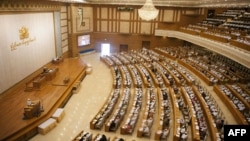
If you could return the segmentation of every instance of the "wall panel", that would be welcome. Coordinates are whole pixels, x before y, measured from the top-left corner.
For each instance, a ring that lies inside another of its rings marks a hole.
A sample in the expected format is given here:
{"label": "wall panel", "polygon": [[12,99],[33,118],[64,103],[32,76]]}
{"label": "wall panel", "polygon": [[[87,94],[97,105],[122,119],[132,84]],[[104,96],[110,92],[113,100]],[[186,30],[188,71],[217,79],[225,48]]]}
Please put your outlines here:
{"label": "wall panel", "polygon": [[16,14],[0,15],[0,21],[6,21],[4,22],[0,22],[0,31],[3,33],[9,33],[7,34],[0,34],[1,49],[0,56],[0,66],[2,66],[0,70],[0,93],[1,93],[26,77],[40,68],[44,65],[51,61],[52,58],[56,56],[54,25],[54,18],[53,13],[48,13],[43,12],[43,13]]}
{"label": "wall panel", "polygon": [[174,10],[164,10],[163,14],[164,16],[163,17],[163,21],[166,22],[173,22],[174,12]]}
{"label": "wall panel", "polygon": [[106,21],[101,21],[101,32],[108,32],[108,24],[107,26],[108,22]]}
{"label": "wall panel", "polygon": [[130,25],[129,27],[129,22],[120,22],[120,33],[129,33]]}

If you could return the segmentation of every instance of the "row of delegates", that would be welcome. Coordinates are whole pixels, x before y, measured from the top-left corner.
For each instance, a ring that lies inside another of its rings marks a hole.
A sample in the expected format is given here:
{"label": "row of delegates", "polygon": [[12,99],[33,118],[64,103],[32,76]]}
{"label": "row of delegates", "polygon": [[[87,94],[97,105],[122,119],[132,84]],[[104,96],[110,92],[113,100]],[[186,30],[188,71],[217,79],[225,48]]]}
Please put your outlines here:
{"label": "row of delegates", "polygon": [[221,62],[223,64],[227,71],[231,72],[235,74],[236,74],[241,77],[241,79],[249,80],[250,76],[250,69],[240,64],[239,63],[232,60],[231,59],[221,55],[214,55],[210,58],[215,62]]}
{"label": "row of delegates", "polygon": [[115,64],[113,60],[108,56],[104,56],[103,55],[102,60],[104,60],[105,63],[109,66],[114,66]]}
{"label": "row of delegates", "polygon": [[197,85],[198,90],[200,94],[204,100],[207,107],[208,107],[211,114],[213,118],[212,122],[211,120],[210,122],[211,122],[215,125],[216,125],[217,130],[217,134],[219,135],[217,140],[223,140],[224,137],[223,136],[224,132],[223,134],[222,128],[224,125],[224,118],[222,114],[219,113],[222,113],[217,104],[216,103],[216,102],[213,98],[212,100],[211,94],[210,96],[206,90],[199,85],[198,87]]}
{"label": "row of delegates", "polygon": [[139,53],[138,51],[137,54],[138,55],[143,59],[143,61],[151,62],[153,60],[149,55],[151,54],[149,54],[147,49],[145,48],[142,48]]}
{"label": "row of delegates", "polygon": [[176,79],[177,77],[180,82],[180,84],[184,84],[185,83],[185,79],[184,78],[176,69],[172,68],[171,70],[172,72],[176,77]]}
{"label": "row of delegates", "polygon": [[126,87],[124,90],[123,94],[116,110],[113,115],[112,115],[110,119],[110,120],[105,124],[109,126],[109,131],[116,131],[116,130],[120,124],[124,117],[127,110],[128,104],[129,104],[130,96],[131,91],[130,88]]}
{"label": "row of delegates", "polygon": [[197,32],[200,33],[201,31],[202,30],[189,26],[187,27],[182,27],[180,28],[184,29]]}
{"label": "row of delegates", "polygon": [[[250,104],[250,93],[249,93],[245,90],[244,90],[237,84],[232,84],[231,87],[243,98],[246,102]],[[247,108],[243,111],[242,111],[244,116],[245,116],[246,119],[249,124],[250,124],[250,116],[249,112],[250,114],[250,109],[247,109]]]}
{"label": "row of delegates", "polygon": [[170,127],[170,116],[171,112],[170,107],[169,108],[170,102],[168,97],[169,93],[168,95],[168,89],[166,87],[162,87],[160,90],[161,100],[160,98],[160,103],[162,111],[160,113],[160,121],[159,125],[161,126],[158,128],[162,130],[158,130],[157,133],[158,134],[160,135],[160,139],[166,140],[169,134],[170,130],[169,125]]}
{"label": "row of delegates", "polygon": [[[177,136],[179,133],[180,139],[182,141],[186,141],[188,138],[188,128],[187,124],[190,123],[191,118],[190,115],[189,111],[186,105],[186,102],[185,104],[182,96],[179,92],[179,87],[174,86],[176,87],[172,89],[174,90],[174,92],[177,98],[177,102],[180,109],[182,113],[183,117],[184,118],[178,119],[177,118],[177,122],[180,123],[179,127],[177,127]],[[178,89],[176,90],[173,89]]]}
{"label": "row of delegates", "polygon": [[101,129],[103,125],[103,124],[107,118],[111,113],[112,112],[115,105],[116,104],[120,94],[120,89],[116,89],[112,91],[110,97],[110,98],[105,105],[100,111],[98,115],[97,113],[97,116],[94,118],[93,123],[95,125],[94,128],[97,129]]}
{"label": "row of delegates", "polygon": [[172,66],[169,65],[168,62],[164,61],[163,63],[164,67],[165,67],[169,70],[168,71],[164,68],[159,65],[158,64],[158,69],[159,67],[161,71],[165,76],[168,80],[171,87],[176,84],[176,81],[175,80],[169,71],[170,70],[172,69]]}
{"label": "row of delegates", "polygon": [[[223,69],[223,64],[219,63],[216,61],[212,62],[211,60],[213,59],[210,59],[211,57],[204,57],[198,60],[202,60],[203,64],[202,62],[203,67],[206,66],[206,67],[211,73],[212,74],[218,79],[223,82],[225,82],[229,79],[226,77],[224,77],[228,75],[229,74],[226,74],[225,70],[221,69],[222,67]],[[209,58],[209,61],[207,62],[205,61]],[[229,77],[231,76],[227,76]]]}
{"label": "row of delegates", "polygon": [[119,59],[119,57],[118,59],[115,55],[111,55],[113,56],[110,56],[111,60],[117,65],[120,66],[118,65],[122,65],[122,63]]}
{"label": "row of delegates", "polygon": [[250,94],[248,93],[246,92],[248,91],[243,90],[239,85],[235,84],[231,85],[231,87],[238,93],[249,103],[250,103]]}
{"label": "row of delegates", "polygon": [[239,42],[249,45],[250,45],[250,39],[242,38],[237,38],[236,40]]}
{"label": "row of delegates", "polygon": [[124,53],[119,53],[121,54],[115,54],[115,55],[122,63],[122,64],[126,65],[124,64],[130,64],[130,61],[122,54]]}
{"label": "row of delegates", "polygon": [[190,24],[187,26],[194,28],[196,28],[202,30],[207,30],[209,28],[206,26],[204,26],[199,23],[195,24]]}
{"label": "row of delegates", "polygon": [[133,107],[131,109],[129,113],[129,116],[126,121],[124,125],[123,125],[121,130],[125,131],[122,133],[127,134],[131,134],[133,131],[136,123],[139,117],[140,112],[142,104],[142,92],[143,94],[142,88],[136,88],[135,90],[135,94],[133,103]]}
{"label": "row of delegates", "polygon": [[196,63],[198,62],[193,59],[187,58],[189,59],[182,59],[183,61],[187,63],[193,67],[198,71],[204,75],[209,79],[210,83],[210,84],[214,84],[218,83],[218,79],[211,74],[207,69],[201,67]]}
{"label": "row of delegates", "polygon": [[148,87],[153,87],[153,84],[152,79],[148,71],[142,64],[139,64],[137,65],[139,69],[140,69],[142,73],[145,77],[147,81],[148,85]]}
{"label": "row of delegates", "polygon": [[135,58],[137,57],[134,57],[132,53],[128,52],[126,53],[125,51],[122,55],[129,60],[131,64],[134,64],[138,62],[139,61]]}
{"label": "row of delegates", "polygon": [[194,83],[195,82],[195,78],[192,76],[194,75],[192,75],[182,67],[181,66],[177,66],[179,67],[177,68],[180,72],[186,76],[187,79],[188,77],[189,82]]}
{"label": "row of delegates", "polygon": [[139,72],[138,71],[134,65],[128,65],[128,66],[132,73],[132,75],[134,79],[134,83],[135,87],[141,88],[143,83],[142,79]]}
{"label": "row of delegates", "polygon": [[113,77],[114,81],[113,79],[114,86],[116,89],[121,88],[122,80],[121,72],[120,71],[118,67],[117,66],[113,66],[115,67],[112,67],[114,74],[113,72]]}
{"label": "row of delegates", "polygon": [[[166,139],[169,134],[169,129],[170,115],[170,111],[168,97],[168,93],[166,88],[162,77],[167,74],[168,75],[167,71],[158,63],[156,62],[154,62],[154,67],[157,68],[157,71],[153,71],[157,80],[159,84],[160,90],[160,102],[159,100],[161,107],[160,116],[159,127],[157,128],[162,129],[156,132],[156,134],[160,135],[160,139]],[[161,75],[162,74],[164,75]]]}
{"label": "row of delegates", "polygon": [[155,49],[159,51],[162,53],[167,55],[167,54],[173,57],[173,58],[177,58],[179,56],[178,51],[179,49],[176,47],[169,47],[159,48],[159,47]]}
{"label": "row of delegates", "polygon": [[121,70],[123,77],[123,85],[126,87],[131,87],[132,81],[131,75],[130,74],[126,66],[123,65],[119,68],[121,68]]}
{"label": "row of delegates", "polygon": [[206,137],[207,133],[207,124],[205,119],[204,114],[202,110],[201,106],[197,98],[192,89],[192,87],[188,86],[186,86],[184,87],[186,91],[188,96],[191,101],[194,108],[198,124],[199,128],[200,138],[202,140]]}
{"label": "row of delegates", "polygon": [[150,131],[153,124],[153,121],[155,112],[156,96],[156,95],[153,88],[148,88],[147,91],[147,100],[146,109],[143,120],[142,119],[142,123],[139,129],[140,131],[141,133],[142,131],[142,136],[148,136],[146,137],[150,136],[151,132],[152,131]]}
{"label": "row of delegates", "polygon": [[238,98],[234,96],[230,90],[224,85],[220,85],[220,89],[233,103],[238,109],[240,112],[244,113],[245,108],[246,110],[245,106]]}

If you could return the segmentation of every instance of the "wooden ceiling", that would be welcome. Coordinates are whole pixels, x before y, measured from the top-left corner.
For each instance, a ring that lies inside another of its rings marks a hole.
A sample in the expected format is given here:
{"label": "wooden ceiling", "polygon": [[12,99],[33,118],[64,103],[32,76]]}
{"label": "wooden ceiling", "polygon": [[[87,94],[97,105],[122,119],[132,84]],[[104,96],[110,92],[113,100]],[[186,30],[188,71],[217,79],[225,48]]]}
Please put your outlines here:
{"label": "wooden ceiling", "polygon": [[[250,0],[152,0],[155,6],[167,6],[186,7],[233,7],[237,8],[238,7],[242,7],[246,8],[250,7]],[[57,1],[71,3],[81,3],[96,4],[100,4],[119,5],[142,5],[144,4],[146,0],[49,0],[52,1]]]}

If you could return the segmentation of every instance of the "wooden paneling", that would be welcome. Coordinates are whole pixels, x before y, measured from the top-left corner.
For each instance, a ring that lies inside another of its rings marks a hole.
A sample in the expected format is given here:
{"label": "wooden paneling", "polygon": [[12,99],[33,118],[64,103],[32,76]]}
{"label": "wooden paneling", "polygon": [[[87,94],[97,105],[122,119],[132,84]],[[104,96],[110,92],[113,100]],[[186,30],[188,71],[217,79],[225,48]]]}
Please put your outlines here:
{"label": "wooden paneling", "polygon": [[120,31],[119,29],[120,33],[130,33],[130,26],[129,22],[125,22],[121,21],[120,24]]}
{"label": "wooden paneling", "polygon": [[170,46],[173,45],[175,46],[182,45],[183,41],[181,40],[176,39],[172,38],[166,38],[148,35],[141,35],[131,34],[109,33],[103,33],[97,32],[99,33],[93,33],[93,45],[95,48],[97,52],[101,52],[101,44],[104,43],[110,43],[111,47],[111,51],[112,53],[117,52],[119,52],[120,49],[119,48],[120,44],[127,44],[128,46],[128,50],[130,50],[135,49],[133,50],[141,49],[142,45],[142,41],[150,41],[150,48],[153,48],[161,46],[162,47],[168,45]]}
{"label": "wooden paneling", "polygon": [[168,9],[169,10],[164,10],[163,13],[163,22],[173,22],[174,20],[173,21],[174,16],[174,12],[176,11],[172,10]]}

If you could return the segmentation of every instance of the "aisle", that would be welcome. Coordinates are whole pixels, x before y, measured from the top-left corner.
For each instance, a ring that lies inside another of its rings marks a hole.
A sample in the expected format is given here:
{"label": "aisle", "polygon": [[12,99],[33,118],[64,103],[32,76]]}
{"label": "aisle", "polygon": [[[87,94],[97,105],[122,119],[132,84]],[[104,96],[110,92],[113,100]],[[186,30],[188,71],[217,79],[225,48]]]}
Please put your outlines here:
{"label": "aisle", "polygon": [[57,124],[57,126],[48,133],[44,135],[39,134],[33,137],[30,141],[43,141],[47,140],[56,141],[69,141],[73,139],[81,130],[88,131],[95,135],[98,133],[102,133],[111,138],[112,140],[116,136],[122,137],[127,141],[134,141],[132,140],[141,141],[149,141],[149,139],[141,138],[141,139],[136,137],[136,134],[130,135],[120,135],[119,130],[115,133],[110,133],[103,130],[92,130],[89,128],[89,124],[92,119],[97,113],[105,102],[109,95],[112,87],[112,82],[113,82],[110,70],[105,64],[100,61],[100,55],[101,54],[97,53],[90,54],[81,56],[82,59],[87,63],[91,64],[93,69],[92,74],[86,76],[82,82],[81,87],[78,93],[73,95],[68,102],[64,108],[65,110],[65,115],[61,122]]}
{"label": "aisle", "polygon": [[32,138],[31,141],[42,141],[46,140],[61,141],[69,141],[73,138],[82,130],[89,131],[89,123],[94,116],[100,108],[104,103],[108,96],[111,88],[112,77],[109,68],[105,64],[100,62],[99,54],[89,54],[91,55],[81,56],[84,61],[92,65],[93,69],[92,74],[86,76],[82,82],[81,87],[78,93],[73,95],[64,108],[65,110],[65,116],[62,120],[55,128],[45,135],[41,135],[39,134]]}

